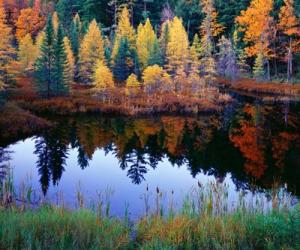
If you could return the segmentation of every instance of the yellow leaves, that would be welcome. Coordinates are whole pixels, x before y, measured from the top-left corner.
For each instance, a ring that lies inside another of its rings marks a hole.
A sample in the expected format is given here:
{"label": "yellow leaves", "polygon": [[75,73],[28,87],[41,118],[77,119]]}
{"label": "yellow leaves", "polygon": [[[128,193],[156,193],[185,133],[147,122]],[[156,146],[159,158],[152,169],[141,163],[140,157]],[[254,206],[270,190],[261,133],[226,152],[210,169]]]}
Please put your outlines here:
{"label": "yellow leaves", "polygon": [[119,46],[122,38],[127,38],[131,49],[135,48],[135,41],[136,37],[134,28],[131,26],[130,19],[130,15],[128,10],[125,6],[122,11],[119,17],[118,28],[117,26],[115,41],[114,40],[114,45],[112,53],[112,58],[114,59],[118,52]]}
{"label": "yellow leaves", "polygon": [[140,89],[141,85],[141,84],[138,80],[136,75],[135,74],[131,74],[128,78],[126,82],[126,93],[129,95],[133,94],[137,94]]}
{"label": "yellow leaves", "polygon": [[5,87],[3,86],[8,83],[8,79],[12,77],[15,73],[15,67],[13,66],[14,62],[13,58],[15,54],[15,51],[12,45],[12,41],[13,39],[11,32],[11,28],[6,24],[6,16],[4,8],[0,8],[0,59],[1,57],[0,64],[0,88],[1,88]]}
{"label": "yellow leaves", "polygon": [[161,80],[162,76],[163,76],[164,72],[163,68],[157,65],[152,65],[154,66],[149,66],[144,70],[143,75],[143,81],[145,85],[150,85],[155,83]]}
{"label": "yellow leaves", "polygon": [[21,70],[24,71],[32,69],[34,63],[36,59],[37,53],[35,45],[34,46],[33,41],[30,34],[27,34],[25,37],[21,38],[20,43],[19,41],[18,59],[20,63]]}
{"label": "yellow leaves", "polygon": [[162,83],[162,78],[164,77],[165,73],[165,72],[162,67],[161,67],[157,65],[152,65],[154,66],[149,66],[144,70],[142,78],[143,80],[145,91],[149,94],[159,89]]}
{"label": "yellow leaves", "polygon": [[79,52],[79,56],[80,74],[83,79],[83,81],[87,81],[88,82],[91,78],[90,76],[94,73],[94,69],[96,65],[99,60],[103,62],[105,61],[104,46],[102,36],[96,20],[93,20],[90,24],[87,32],[82,41]]}
{"label": "yellow leaves", "polygon": [[141,64],[141,68],[142,70],[146,67],[148,66],[148,62],[151,51],[157,38],[153,28],[149,19],[147,19],[145,25],[140,24],[138,28],[137,36],[136,41],[137,52],[140,64]]}
{"label": "yellow leaves", "polygon": [[135,37],[135,33],[134,29],[131,25],[130,20],[130,15],[128,10],[125,6],[122,11],[120,15],[119,20],[117,31],[117,36],[124,37],[126,37],[129,41],[130,43],[134,43]]}
{"label": "yellow leaves", "polygon": [[182,20],[177,17],[175,17],[171,23],[170,21],[169,30],[169,35],[168,39],[169,39],[167,46],[167,50],[166,54],[167,54],[168,63],[167,67],[169,71],[174,73],[178,67],[186,66],[188,62],[189,56],[189,45],[188,36],[186,31],[182,23]]}
{"label": "yellow leaves", "polygon": [[136,75],[135,74],[131,74],[128,78],[126,82],[126,87],[129,88],[140,88],[140,82],[138,80]]}
{"label": "yellow leaves", "polygon": [[75,60],[71,46],[71,45],[70,41],[68,37],[64,37],[64,46],[67,58],[67,72],[65,72],[66,77],[68,78],[68,82],[69,82],[73,81],[74,77],[75,61]]}
{"label": "yellow leaves", "polygon": [[287,35],[288,36],[296,35],[300,35],[299,21],[296,16],[295,14],[294,5],[294,0],[284,0],[284,5],[281,7],[279,15],[279,23],[278,25],[279,29],[283,31],[283,33]]}
{"label": "yellow leaves", "polygon": [[271,24],[273,23],[273,19],[270,15],[273,8],[273,0],[253,0],[247,10],[242,11],[240,16],[236,18],[236,22],[240,27],[239,31],[244,32],[244,42],[251,44],[246,48],[246,52],[248,56],[256,56],[262,52],[265,57],[270,57],[270,51],[269,47],[271,34]]}
{"label": "yellow leaves", "polygon": [[36,57],[37,59],[40,55],[41,51],[41,46],[45,37],[45,33],[46,32],[42,31],[40,32],[39,32],[36,38],[35,45],[36,49],[35,47],[36,53]]}
{"label": "yellow leaves", "polygon": [[110,70],[103,62],[104,61],[99,61],[96,67],[94,75],[94,79],[95,89],[103,91],[114,87],[114,83],[113,76]]}
{"label": "yellow leaves", "polygon": [[57,34],[57,32],[59,24],[59,19],[57,13],[58,12],[54,12],[52,16],[53,29],[55,34]]}

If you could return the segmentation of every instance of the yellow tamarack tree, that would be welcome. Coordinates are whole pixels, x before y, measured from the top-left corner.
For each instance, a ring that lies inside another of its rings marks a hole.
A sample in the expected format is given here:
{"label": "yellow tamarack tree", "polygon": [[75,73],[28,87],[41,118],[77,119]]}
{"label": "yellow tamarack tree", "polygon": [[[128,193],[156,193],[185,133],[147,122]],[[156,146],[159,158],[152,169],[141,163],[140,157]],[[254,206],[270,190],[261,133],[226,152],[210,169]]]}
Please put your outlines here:
{"label": "yellow tamarack tree", "polygon": [[126,82],[126,94],[129,95],[134,95],[138,93],[141,87],[141,84],[137,78],[138,77],[134,74],[131,74],[128,78]]}
{"label": "yellow tamarack tree", "polygon": [[104,61],[98,61],[98,62],[95,69],[94,78],[93,76],[94,80],[95,89],[99,91],[105,91],[114,87],[114,82],[112,73],[108,67],[102,62]]}
{"label": "yellow tamarack tree", "polygon": [[159,39],[158,39],[161,51],[163,58],[166,58],[167,47],[169,40],[169,31],[170,23],[172,23],[168,20],[164,22],[161,27],[160,35]]}
{"label": "yellow tamarack tree", "polygon": [[13,66],[14,60],[14,56],[16,52],[12,45],[13,38],[11,28],[7,25],[6,20],[6,14],[5,10],[1,4],[0,6],[0,89],[2,89],[5,85],[9,83],[15,72],[14,70],[15,70]]}
{"label": "yellow tamarack tree", "polygon": [[130,15],[128,10],[127,7],[124,7],[121,12],[120,14],[118,23],[115,36],[114,44],[112,52],[112,59],[114,59],[118,52],[121,40],[125,38],[128,40],[129,45],[130,49],[134,49],[135,48],[136,40],[136,36],[135,31],[131,24],[130,19]]}
{"label": "yellow tamarack tree", "polygon": [[20,70],[22,71],[31,70],[36,59],[37,54],[36,52],[36,48],[33,42],[31,35],[28,32],[28,34],[20,39],[19,44],[18,55],[18,59],[20,63]]}
{"label": "yellow tamarack tree", "polygon": [[59,24],[59,20],[57,12],[54,12],[52,16],[52,20],[53,26],[54,34],[57,34]]}
{"label": "yellow tamarack tree", "polygon": [[41,46],[45,37],[45,33],[44,31],[40,31],[37,36],[35,40],[35,50],[36,58],[38,58],[40,56],[41,52]]}
{"label": "yellow tamarack tree", "polygon": [[189,94],[193,94],[197,95],[198,91],[203,88],[203,81],[201,81],[200,76],[200,59],[201,52],[198,46],[199,46],[198,40],[199,41],[200,41],[198,35],[197,37],[195,36],[193,44],[190,48],[190,68],[188,78],[188,86],[186,86],[186,93]]}
{"label": "yellow tamarack tree", "polygon": [[153,66],[148,66],[144,71],[142,77],[144,87],[144,91],[150,96],[151,94],[156,93],[162,91],[167,92],[171,92],[174,90],[170,77],[165,71],[163,68],[157,65],[151,65]]}
{"label": "yellow tamarack tree", "polygon": [[66,36],[65,35],[63,42],[64,42],[64,46],[67,60],[67,62],[65,70],[65,77],[67,78],[67,82],[71,82],[74,80],[75,64],[75,60],[71,46],[71,44],[69,38]]}
{"label": "yellow tamarack tree", "polygon": [[85,83],[89,83],[92,81],[92,77],[98,61],[101,61],[105,65],[105,58],[103,38],[102,37],[101,32],[95,19],[90,23],[90,24],[87,32],[82,41],[79,52],[79,68],[81,80]]}
{"label": "yellow tamarack tree", "polygon": [[167,64],[167,70],[172,74],[170,75],[174,75],[179,68],[181,68],[186,69],[189,59],[189,45],[188,36],[186,31],[182,23],[182,20],[177,17],[175,17],[169,26],[169,41],[168,41],[166,54],[168,63]]}
{"label": "yellow tamarack tree", "polygon": [[136,45],[138,57],[140,65],[140,69],[142,70],[148,66],[150,55],[153,50],[153,48],[156,41],[157,43],[157,38],[153,28],[149,19],[148,17],[144,25],[142,24],[141,23],[138,27],[136,42]]}

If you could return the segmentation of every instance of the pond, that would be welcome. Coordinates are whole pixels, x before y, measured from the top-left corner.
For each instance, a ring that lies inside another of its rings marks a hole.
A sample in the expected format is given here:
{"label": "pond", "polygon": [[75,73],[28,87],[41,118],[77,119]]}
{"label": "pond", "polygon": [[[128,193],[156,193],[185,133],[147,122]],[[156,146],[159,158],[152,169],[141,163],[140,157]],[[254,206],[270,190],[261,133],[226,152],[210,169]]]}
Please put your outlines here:
{"label": "pond", "polygon": [[14,186],[20,186],[24,183],[44,195],[49,201],[56,202],[61,199],[68,206],[76,206],[79,194],[83,195],[85,204],[90,204],[99,198],[100,194],[109,196],[112,215],[122,216],[127,209],[133,217],[142,215],[145,210],[145,193],[154,203],[157,187],[164,193],[163,200],[166,208],[172,199],[178,207],[193,187],[213,181],[227,184],[229,191],[229,200],[233,202],[238,199],[238,191],[242,191],[251,198],[259,194],[266,195],[274,187],[285,187],[295,198],[300,196],[300,104],[288,102],[276,103],[264,103],[257,100],[237,97],[235,102],[229,106],[220,114],[193,116],[167,116],[134,118],[116,117],[103,117],[99,115],[89,115],[73,117],[46,117],[56,125],[52,128],[41,132],[33,136],[9,139],[0,138],[0,165],[8,164],[12,169]]}

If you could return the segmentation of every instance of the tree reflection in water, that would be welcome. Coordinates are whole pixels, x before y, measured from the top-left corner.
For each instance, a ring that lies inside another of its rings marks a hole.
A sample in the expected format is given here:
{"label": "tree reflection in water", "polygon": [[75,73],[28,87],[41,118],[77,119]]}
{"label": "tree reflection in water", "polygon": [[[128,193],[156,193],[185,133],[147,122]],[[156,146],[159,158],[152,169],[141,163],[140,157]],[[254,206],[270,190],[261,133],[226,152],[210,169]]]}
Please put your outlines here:
{"label": "tree reflection in water", "polygon": [[195,117],[164,116],[157,118],[112,118],[84,116],[80,117],[48,118],[56,122],[57,126],[36,136],[35,153],[38,157],[37,166],[39,170],[40,180],[43,192],[46,193],[51,181],[56,186],[64,173],[69,149],[76,149],[78,153],[77,160],[79,167],[83,169],[87,168],[95,153],[99,148],[107,153],[112,153],[119,162],[120,167],[125,171],[134,184],[140,184],[145,180],[145,176],[149,169],[156,169],[162,161],[166,159],[175,166],[187,166],[193,176],[202,173],[214,176],[221,181],[229,174],[236,185],[237,189],[270,188],[276,179],[288,184],[288,188],[295,193],[299,194],[300,162],[300,127],[299,104],[279,105],[265,105],[258,102],[252,104],[240,105],[226,109],[222,115],[210,115]]}

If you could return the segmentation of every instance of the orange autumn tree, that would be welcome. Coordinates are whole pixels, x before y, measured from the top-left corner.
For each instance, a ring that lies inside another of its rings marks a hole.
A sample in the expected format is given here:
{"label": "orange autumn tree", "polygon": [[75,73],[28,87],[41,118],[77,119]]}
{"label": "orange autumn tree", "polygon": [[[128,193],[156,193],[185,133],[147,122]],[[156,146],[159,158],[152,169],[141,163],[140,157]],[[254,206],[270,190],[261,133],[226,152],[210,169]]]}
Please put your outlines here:
{"label": "orange autumn tree", "polygon": [[281,31],[285,40],[284,44],[283,42],[285,58],[287,62],[287,79],[289,83],[291,76],[292,78],[293,70],[293,54],[300,51],[300,30],[299,21],[296,16],[294,6],[294,0],[284,0],[284,5],[281,7],[279,15],[279,21],[278,25],[279,31]]}
{"label": "orange autumn tree", "polygon": [[218,36],[224,31],[225,27],[222,25],[218,23],[217,19],[218,13],[215,8],[214,5],[214,0],[200,0],[200,4],[202,7],[202,11],[204,12],[205,16],[200,28],[201,30],[201,35],[204,36],[216,37]]}
{"label": "orange autumn tree", "polygon": [[261,54],[267,62],[268,66],[268,78],[270,77],[269,68],[269,60],[272,56],[272,51],[270,48],[270,44],[272,37],[272,25],[274,21],[270,14],[273,9],[273,0],[252,0],[249,7],[245,10],[241,12],[241,15],[236,18],[236,22],[239,27],[239,31],[244,33],[243,41],[246,43],[245,51],[248,57],[256,57]]}
{"label": "orange autumn tree", "polygon": [[18,18],[15,24],[16,28],[16,36],[19,41],[28,34],[29,34],[33,37],[35,37],[42,28],[44,27],[45,23],[45,18],[39,15],[39,12],[36,12],[34,9],[30,8],[25,8],[27,9],[22,9]]}

